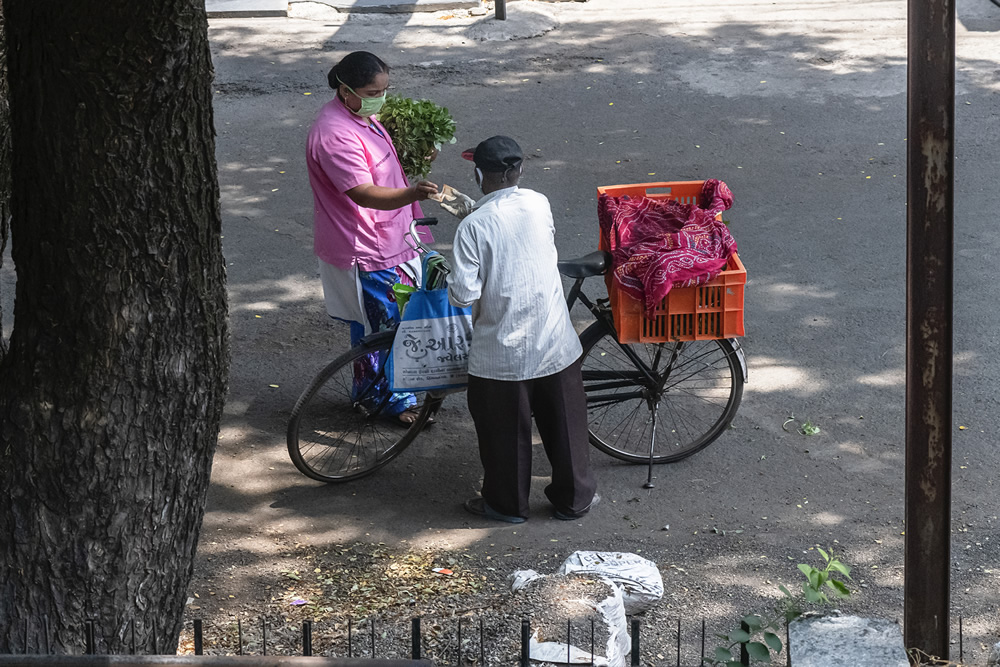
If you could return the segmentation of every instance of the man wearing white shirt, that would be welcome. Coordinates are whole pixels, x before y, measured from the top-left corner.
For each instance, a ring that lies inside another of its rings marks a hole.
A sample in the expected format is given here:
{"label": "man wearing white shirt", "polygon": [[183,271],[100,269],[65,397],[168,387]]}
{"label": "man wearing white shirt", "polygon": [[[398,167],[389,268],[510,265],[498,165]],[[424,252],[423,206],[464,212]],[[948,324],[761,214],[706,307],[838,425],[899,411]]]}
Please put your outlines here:
{"label": "man wearing white shirt", "polygon": [[455,234],[453,270],[448,279],[449,298],[455,306],[472,306],[473,336],[469,354],[468,405],[476,426],[484,472],[482,495],[466,502],[464,507],[475,515],[519,524],[528,518],[532,452],[532,413],[552,468],[552,482],[544,489],[558,519],[578,519],[600,500],[590,468],[585,396],[581,376],[581,347],[566,306],[557,265],[553,219],[547,198],[539,193],[518,187],[523,155],[517,143],[509,137],[495,136],[480,143],[472,154],[462,154],[476,164],[476,179],[484,195],[460,224]]}

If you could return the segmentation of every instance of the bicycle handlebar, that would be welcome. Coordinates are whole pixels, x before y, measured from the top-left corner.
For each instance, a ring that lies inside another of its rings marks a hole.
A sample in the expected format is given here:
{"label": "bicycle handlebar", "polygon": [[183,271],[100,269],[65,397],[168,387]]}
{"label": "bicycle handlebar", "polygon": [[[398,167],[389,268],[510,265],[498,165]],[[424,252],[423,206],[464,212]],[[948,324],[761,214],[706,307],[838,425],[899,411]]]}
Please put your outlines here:
{"label": "bicycle handlebar", "polygon": [[406,243],[414,250],[418,252],[426,252],[431,250],[421,242],[416,229],[418,225],[427,226],[432,226],[438,224],[438,219],[434,217],[426,217],[422,218],[416,218],[411,221],[409,229],[406,235]]}

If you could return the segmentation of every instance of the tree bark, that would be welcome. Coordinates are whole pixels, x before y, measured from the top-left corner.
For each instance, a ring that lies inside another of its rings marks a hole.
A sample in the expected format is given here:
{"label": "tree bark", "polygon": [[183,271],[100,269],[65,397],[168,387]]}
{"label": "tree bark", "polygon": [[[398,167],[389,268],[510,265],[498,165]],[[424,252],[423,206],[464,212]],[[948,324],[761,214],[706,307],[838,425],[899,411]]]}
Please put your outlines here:
{"label": "tree bark", "polygon": [[[10,180],[11,138],[6,67],[6,45],[3,8],[0,2],[0,268],[3,267],[4,257],[9,231]],[[6,340],[3,334],[3,313],[0,309],[0,362],[5,355],[7,347]]]}
{"label": "tree bark", "polygon": [[227,311],[211,98],[212,69],[203,0],[5,0],[13,148],[12,254],[17,273],[13,334],[0,368],[0,653],[83,651],[85,621],[95,620],[98,652],[126,653],[134,630],[139,653],[174,652],[204,507],[228,375]]}

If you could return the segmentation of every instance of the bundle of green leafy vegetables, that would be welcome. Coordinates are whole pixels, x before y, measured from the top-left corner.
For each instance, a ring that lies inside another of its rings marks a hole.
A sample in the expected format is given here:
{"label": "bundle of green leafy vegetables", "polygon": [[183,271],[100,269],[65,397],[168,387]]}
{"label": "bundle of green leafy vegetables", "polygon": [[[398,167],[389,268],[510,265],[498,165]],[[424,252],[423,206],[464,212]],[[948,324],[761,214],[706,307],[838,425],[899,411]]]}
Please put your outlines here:
{"label": "bundle of green leafy vegetables", "polygon": [[444,143],[455,143],[456,124],[447,109],[427,100],[416,100],[396,95],[389,95],[378,115],[379,120],[389,132],[405,173],[412,178],[425,178],[431,170],[432,155],[439,151]]}

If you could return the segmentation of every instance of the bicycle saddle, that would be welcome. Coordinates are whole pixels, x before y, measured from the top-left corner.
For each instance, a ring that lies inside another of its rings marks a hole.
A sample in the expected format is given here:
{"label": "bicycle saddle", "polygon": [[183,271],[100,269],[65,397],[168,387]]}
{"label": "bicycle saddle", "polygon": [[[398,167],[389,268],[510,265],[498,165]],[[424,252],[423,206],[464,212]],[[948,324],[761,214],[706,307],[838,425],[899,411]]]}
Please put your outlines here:
{"label": "bicycle saddle", "polygon": [[560,272],[564,275],[571,278],[585,278],[603,274],[611,268],[612,262],[611,254],[606,251],[599,250],[578,258],[558,261],[557,265]]}

